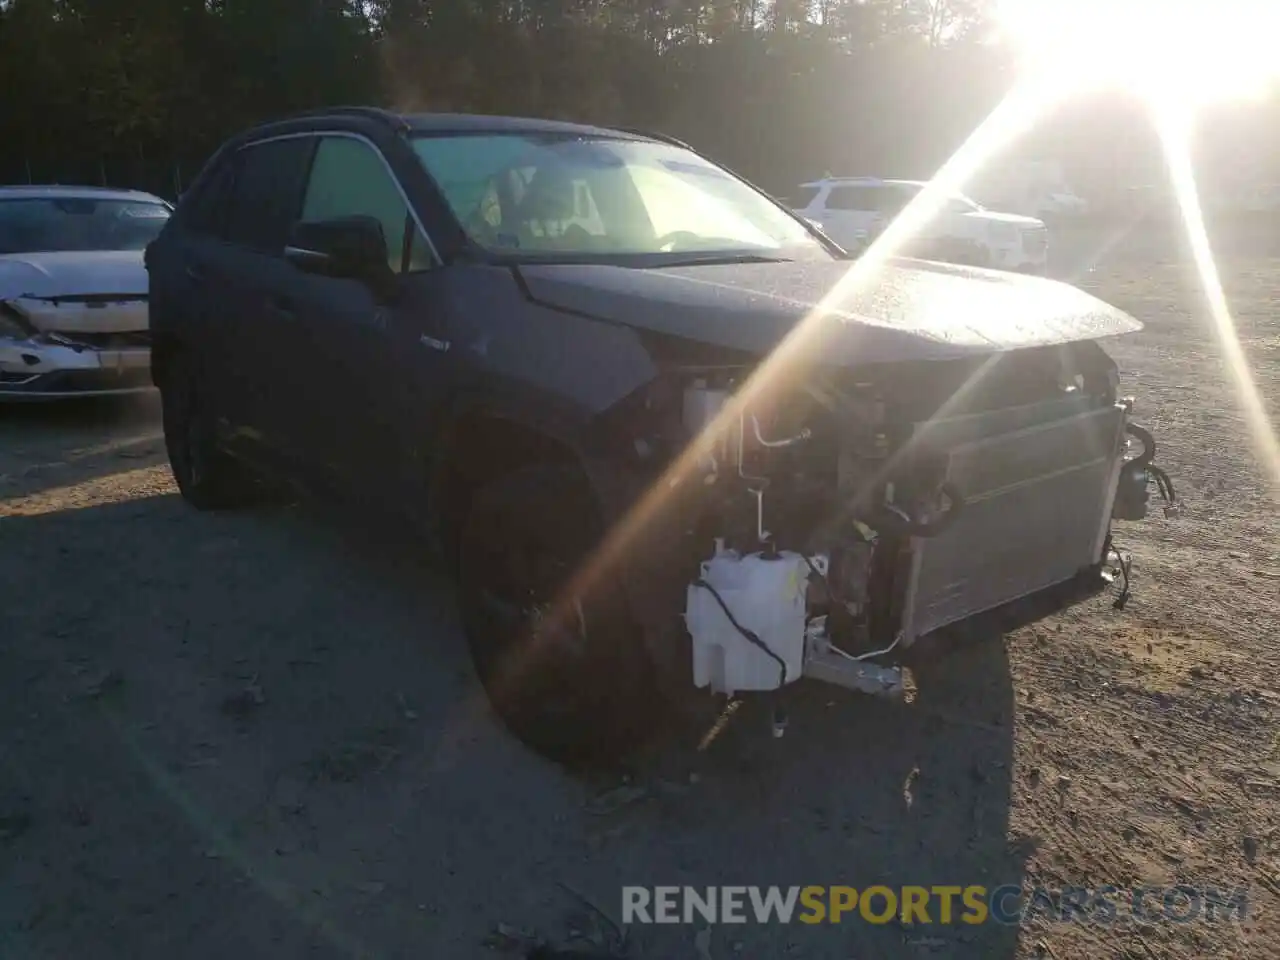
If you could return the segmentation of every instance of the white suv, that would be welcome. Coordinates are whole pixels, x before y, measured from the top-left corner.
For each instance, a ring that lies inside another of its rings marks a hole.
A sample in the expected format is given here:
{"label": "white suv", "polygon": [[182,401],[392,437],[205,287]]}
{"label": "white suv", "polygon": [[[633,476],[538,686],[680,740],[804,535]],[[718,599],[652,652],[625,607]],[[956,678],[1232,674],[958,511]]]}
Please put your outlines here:
{"label": "white suv", "polygon": [[[1042,273],[1047,265],[1048,237],[1046,225],[1036,218],[987,210],[963,195],[953,194],[906,252],[922,257],[1009,270]],[[869,243],[925,186],[924,182],[867,178],[829,178],[804,184],[792,202],[796,212],[817,223],[836,243],[855,250]]]}

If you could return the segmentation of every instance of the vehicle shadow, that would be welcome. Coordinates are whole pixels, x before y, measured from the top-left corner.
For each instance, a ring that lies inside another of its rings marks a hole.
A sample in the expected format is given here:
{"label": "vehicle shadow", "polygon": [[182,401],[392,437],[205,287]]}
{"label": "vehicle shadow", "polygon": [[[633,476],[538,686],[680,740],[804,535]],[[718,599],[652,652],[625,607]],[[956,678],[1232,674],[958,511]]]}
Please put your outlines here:
{"label": "vehicle shadow", "polygon": [[132,422],[154,419],[159,412],[159,395],[156,390],[120,396],[69,398],[56,401],[12,402],[0,402],[0,420],[5,426],[34,431],[60,427],[100,427],[122,422]]}
{"label": "vehicle shadow", "polygon": [[[637,846],[674,844],[681,853],[662,870],[645,865],[620,883],[706,886],[726,884],[871,887],[1001,886],[1022,884],[1024,849],[1009,837],[1014,705],[1009,664],[999,637],[991,637],[940,659],[929,671],[917,674],[912,702],[890,703],[815,684],[792,687],[783,699],[788,722],[782,738],[772,738],[772,711],[764,704],[739,711],[725,732],[699,755],[678,751],[695,781],[662,801],[631,840]],[[992,922],[976,925],[961,922],[959,900],[950,923],[942,923],[939,897],[929,898],[928,923],[870,922],[855,910],[840,921],[742,931],[722,926],[722,951],[745,941],[752,956],[894,956],[910,947],[940,950],[949,957],[1012,957],[1016,951],[1017,929]],[[679,955],[659,927],[645,929],[661,947],[653,956]],[[653,764],[669,772],[673,750]],[[881,898],[872,914],[885,909]]]}
{"label": "vehicle shadow", "polygon": [[[18,955],[210,956],[490,955],[484,943],[498,924],[505,943],[525,929],[556,942],[578,933],[616,948],[623,885],[997,886],[1022,882],[1023,854],[1009,839],[1014,703],[1003,646],[991,641],[950,658],[922,678],[914,703],[884,703],[813,685],[789,691],[787,736],[774,740],[763,715],[745,711],[703,752],[682,741],[636,768],[627,782],[575,779],[523,749],[494,722],[471,671],[453,610],[452,588],[414,540],[354,517],[302,506],[226,514],[196,514],[173,495],[4,520],[0,576],[23,602],[13,609],[13,643],[0,645],[0,723],[12,746],[0,760],[0,805],[21,806],[29,827],[7,843],[15,854],[7,913]],[[837,924],[729,924],[711,931],[711,956],[893,956],[933,949],[948,957],[1012,958],[1018,933],[1013,927],[937,923],[870,923],[851,914]],[[695,925],[632,926],[627,956],[649,958],[694,957]]]}
{"label": "vehicle shadow", "polygon": [[33,495],[52,488],[75,485],[162,461],[164,453],[157,398],[150,394],[116,399],[87,399],[53,403],[0,403],[0,498]]}

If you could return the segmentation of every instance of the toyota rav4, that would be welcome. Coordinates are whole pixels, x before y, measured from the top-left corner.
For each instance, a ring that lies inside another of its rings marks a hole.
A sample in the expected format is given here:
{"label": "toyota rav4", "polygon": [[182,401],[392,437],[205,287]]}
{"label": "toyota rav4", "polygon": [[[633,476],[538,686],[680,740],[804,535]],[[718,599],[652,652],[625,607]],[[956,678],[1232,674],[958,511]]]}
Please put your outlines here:
{"label": "toyota rav4", "polygon": [[766,694],[805,678],[892,696],[902,689],[902,656],[951,625],[1030,602],[1038,617],[1128,571],[1111,538],[1112,520],[1143,517],[1150,483],[1172,496],[1149,435],[1135,427],[1100,339],[1141,329],[1135,320],[1075,288],[1044,279],[910,260],[888,260],[851,285],[843,281],[856,262],[800,216],[682,144],[658,136],[543,121],[450,115],[410,116],[350,107],[269,124],[235,137],[214,156],[148,252],[154,371],[171,465],[182,495],[199,509],[229,507],[262,494],[267,474],[397,509],[456,565],[462,620],[479,677],[507,726],[534,748],[567,761],[615,756],[650,732],[662,691],[703,689],[714,695]]}

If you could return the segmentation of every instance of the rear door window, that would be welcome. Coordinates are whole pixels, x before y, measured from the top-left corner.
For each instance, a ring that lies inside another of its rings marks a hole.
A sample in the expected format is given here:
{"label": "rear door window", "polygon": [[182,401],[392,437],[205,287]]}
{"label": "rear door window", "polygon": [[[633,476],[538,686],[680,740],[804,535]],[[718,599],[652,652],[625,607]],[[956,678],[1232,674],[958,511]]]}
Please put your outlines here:
{"label": "rear door window", "polygon": [[885,191],[878,187],[855,185],[832,186],[826,202],[826,209],[868,212],[878,211],[882,202],[882,195]]}
{"label": "rear door window", "polygon": [[226,212],[225,237],[231,243],[256,250],[282,255],[290,226],[296,221],[309,159],[315,142],[312,137],[297,137],[254,144],[241,149],[238,159],[239,170]]}
{"label": "rear door window", "polygon": [[920,191],[919,187],[904,185],[895,185],[893,189],[885,189],[881,191],[882,196],[879,211],[888,216],[895,217],[913,201]]}

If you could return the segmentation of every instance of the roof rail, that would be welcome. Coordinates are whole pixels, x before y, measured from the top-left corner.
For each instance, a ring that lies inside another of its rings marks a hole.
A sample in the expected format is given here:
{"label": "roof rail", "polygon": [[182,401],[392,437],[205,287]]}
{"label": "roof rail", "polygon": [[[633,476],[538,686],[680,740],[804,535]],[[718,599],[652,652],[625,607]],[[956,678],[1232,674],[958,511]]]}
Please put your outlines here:
{"label": "roof rail", "polygon": [[686,143],[672,136],[661,133],[638,128],[626,127],[614,127],[621,132],[643,137],[687,149],[691,150],[694,149]]}
{"label": "roof rail", "polygon": [[340,105],[330,107],[318,108],[294,115],[287,119],[299,119],[346,115],[382,121],[392,126],[399,132],[407,132],[410,128],[408,123],[398,114],[378,107],[359,105]]}
{"label": "roof rail", "polygon": [[7,184],[0,181],[0,190],[13,191],[30,191],[34,192],[51,189],[68,190],[87,192],[122,193],[133,193],[141,195],[151,195],[146,191],[131,187],[117,187],[89,184],[52,182]]}

